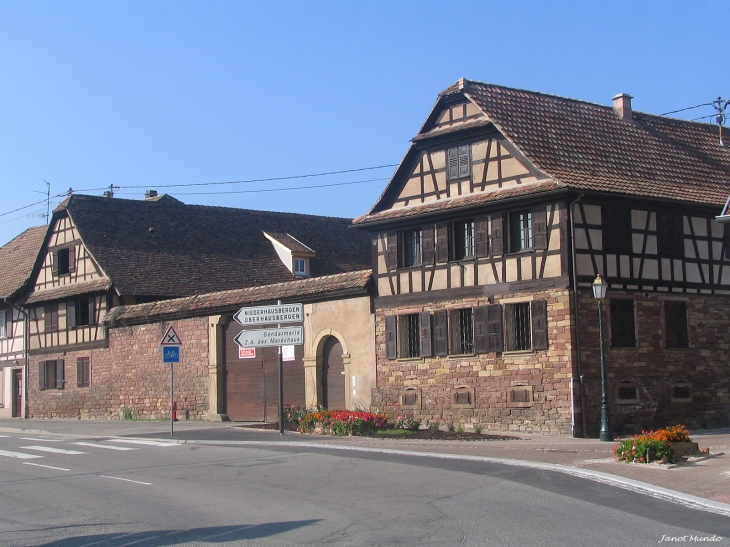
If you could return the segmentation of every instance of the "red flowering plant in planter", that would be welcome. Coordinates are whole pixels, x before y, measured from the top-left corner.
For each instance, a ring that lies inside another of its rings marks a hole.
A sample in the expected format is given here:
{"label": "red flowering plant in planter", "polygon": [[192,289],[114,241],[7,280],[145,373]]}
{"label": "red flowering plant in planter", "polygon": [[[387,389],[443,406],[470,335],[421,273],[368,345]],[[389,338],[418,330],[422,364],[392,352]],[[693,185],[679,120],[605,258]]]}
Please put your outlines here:
{"label": "red flowering plant in planter", "polygon": [[324,410],[308,414],[301,418],[299,422],[299,431],[303,433],[312,433],[321,428],[321,433],[340,436],[355,435],[353,436],[367,435],[385,427],[387,418],[384,414],[358,411],[336,410]]}
{"label": "red flowering plant in planter", "polygon": [[674,463],[674,454],[671,448],[673,442],[690,441],[689,432],[684,425],[676,425],[661,430],[645,432],[638,436],[621,441],[614,448],[614,454],[617,461],[640,463],[646,463],[659,460],[670,463]]}

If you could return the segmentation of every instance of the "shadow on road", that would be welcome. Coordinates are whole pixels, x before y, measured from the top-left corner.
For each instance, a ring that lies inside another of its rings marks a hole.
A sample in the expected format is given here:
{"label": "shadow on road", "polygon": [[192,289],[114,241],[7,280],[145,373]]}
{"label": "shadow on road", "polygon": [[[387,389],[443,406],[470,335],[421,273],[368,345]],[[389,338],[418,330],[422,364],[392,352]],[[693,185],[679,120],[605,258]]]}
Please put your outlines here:
{"label": "shadow on road", "polygon": [[187,530],[162,530],[133,533],[116,533],[75,536],[40,544],[39,547],[81,547],[95,545],[103,545],[107,547],[119,547],[130,545],[137,547],[160,547],[184,544],[190,542],[198,542],[214,544],[221,544],[241,540],[264,538],[318,523],[321,519],[274,522],[254,525],[221,526],[198,528]]}

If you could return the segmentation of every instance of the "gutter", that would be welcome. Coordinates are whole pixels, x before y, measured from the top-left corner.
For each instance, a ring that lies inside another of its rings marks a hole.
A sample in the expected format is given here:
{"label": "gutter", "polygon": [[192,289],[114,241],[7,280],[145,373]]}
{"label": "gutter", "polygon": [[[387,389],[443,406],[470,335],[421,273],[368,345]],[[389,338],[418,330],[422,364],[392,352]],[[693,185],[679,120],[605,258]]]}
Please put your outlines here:
{"label": "gutter", "polygon": [[[578,285],[576,255],[574,214],[574,206],[581,201],[585,195],[579,194],[577,198],[569,204],[568,211],[570,219],[570,230],[571,252],[573,287],[573,317],[575,345],[575,355],[576,371],[580,387],[579,393],[581,406],[581,433],[580,437],[585,437],[587,429],[587,422],[585,402],[585,389],[584,378],[582,373],[580,335],[578,306],[579,302],[578,295]],[[575,407],[573,399],[573,384],[576,378],[571,378],[571,406],[573,437],[579,437],[576,433],[575,414]]]}
{"label": "gutter", "polygon": [[13,309],[18,311],[23,317],[23,348],[24,360],[23,383],[23,419],[29,419],[29,403],[28,388],[29,384],[28,380],[29,366],[29,317],[26,311],[10,302],[7,297],[4,297],[2,301]]}

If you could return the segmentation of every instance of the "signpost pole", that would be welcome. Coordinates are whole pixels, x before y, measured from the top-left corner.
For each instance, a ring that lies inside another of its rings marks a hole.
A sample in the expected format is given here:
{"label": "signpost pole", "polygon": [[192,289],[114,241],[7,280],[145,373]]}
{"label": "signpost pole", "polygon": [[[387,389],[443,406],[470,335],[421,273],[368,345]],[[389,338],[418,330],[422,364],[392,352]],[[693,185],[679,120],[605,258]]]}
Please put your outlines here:
{"label": "signpost pole", "polygon": [[[283,348],[281,344],[278,348],[278,369],[279,391],[279,429],[280,435],[284,435],[284,408],[283,369],[283,357],[282,352]],[[281,300],[278,300],[277,305],[281,306]],[[281,323],[279,323],[277,328],[281,328]]]}
{"label": "signpost pole", "polygon": [[173,374],[173,364],[171,361],[170,366],[170,435],[173,436],[174,434],[174,430],[173,407],[174,402],[173,393],[174,395],[173,382],[174,379]]}

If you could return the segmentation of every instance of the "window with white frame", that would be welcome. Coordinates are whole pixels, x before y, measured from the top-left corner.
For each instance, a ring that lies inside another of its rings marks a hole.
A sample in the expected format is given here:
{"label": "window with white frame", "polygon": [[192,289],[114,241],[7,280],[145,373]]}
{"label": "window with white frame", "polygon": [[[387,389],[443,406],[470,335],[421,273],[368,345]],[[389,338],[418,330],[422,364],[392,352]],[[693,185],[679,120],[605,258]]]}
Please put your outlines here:
{"label": "window with white frame", "polygon": [[8,329],[8,310],[0,310],[0,338],[5,338],[9,336]]}
{"label": "window with white frame", "polygon": [[452,260],[461,260],[474,257],[476,248],[475,243],[475,220],[467,220],[465,221],[457,221],[452,224]]}
{"label": "window with white frame", "polygon": [[303,258],[294,258],[294,273],[297,275],[307,275],[306,268],[306,260]]}
{"label": "window with white frame", "polygon": [[533,247],[533,232],[532,211],[517,211],[509,214],[509,252],[518,252]]}

